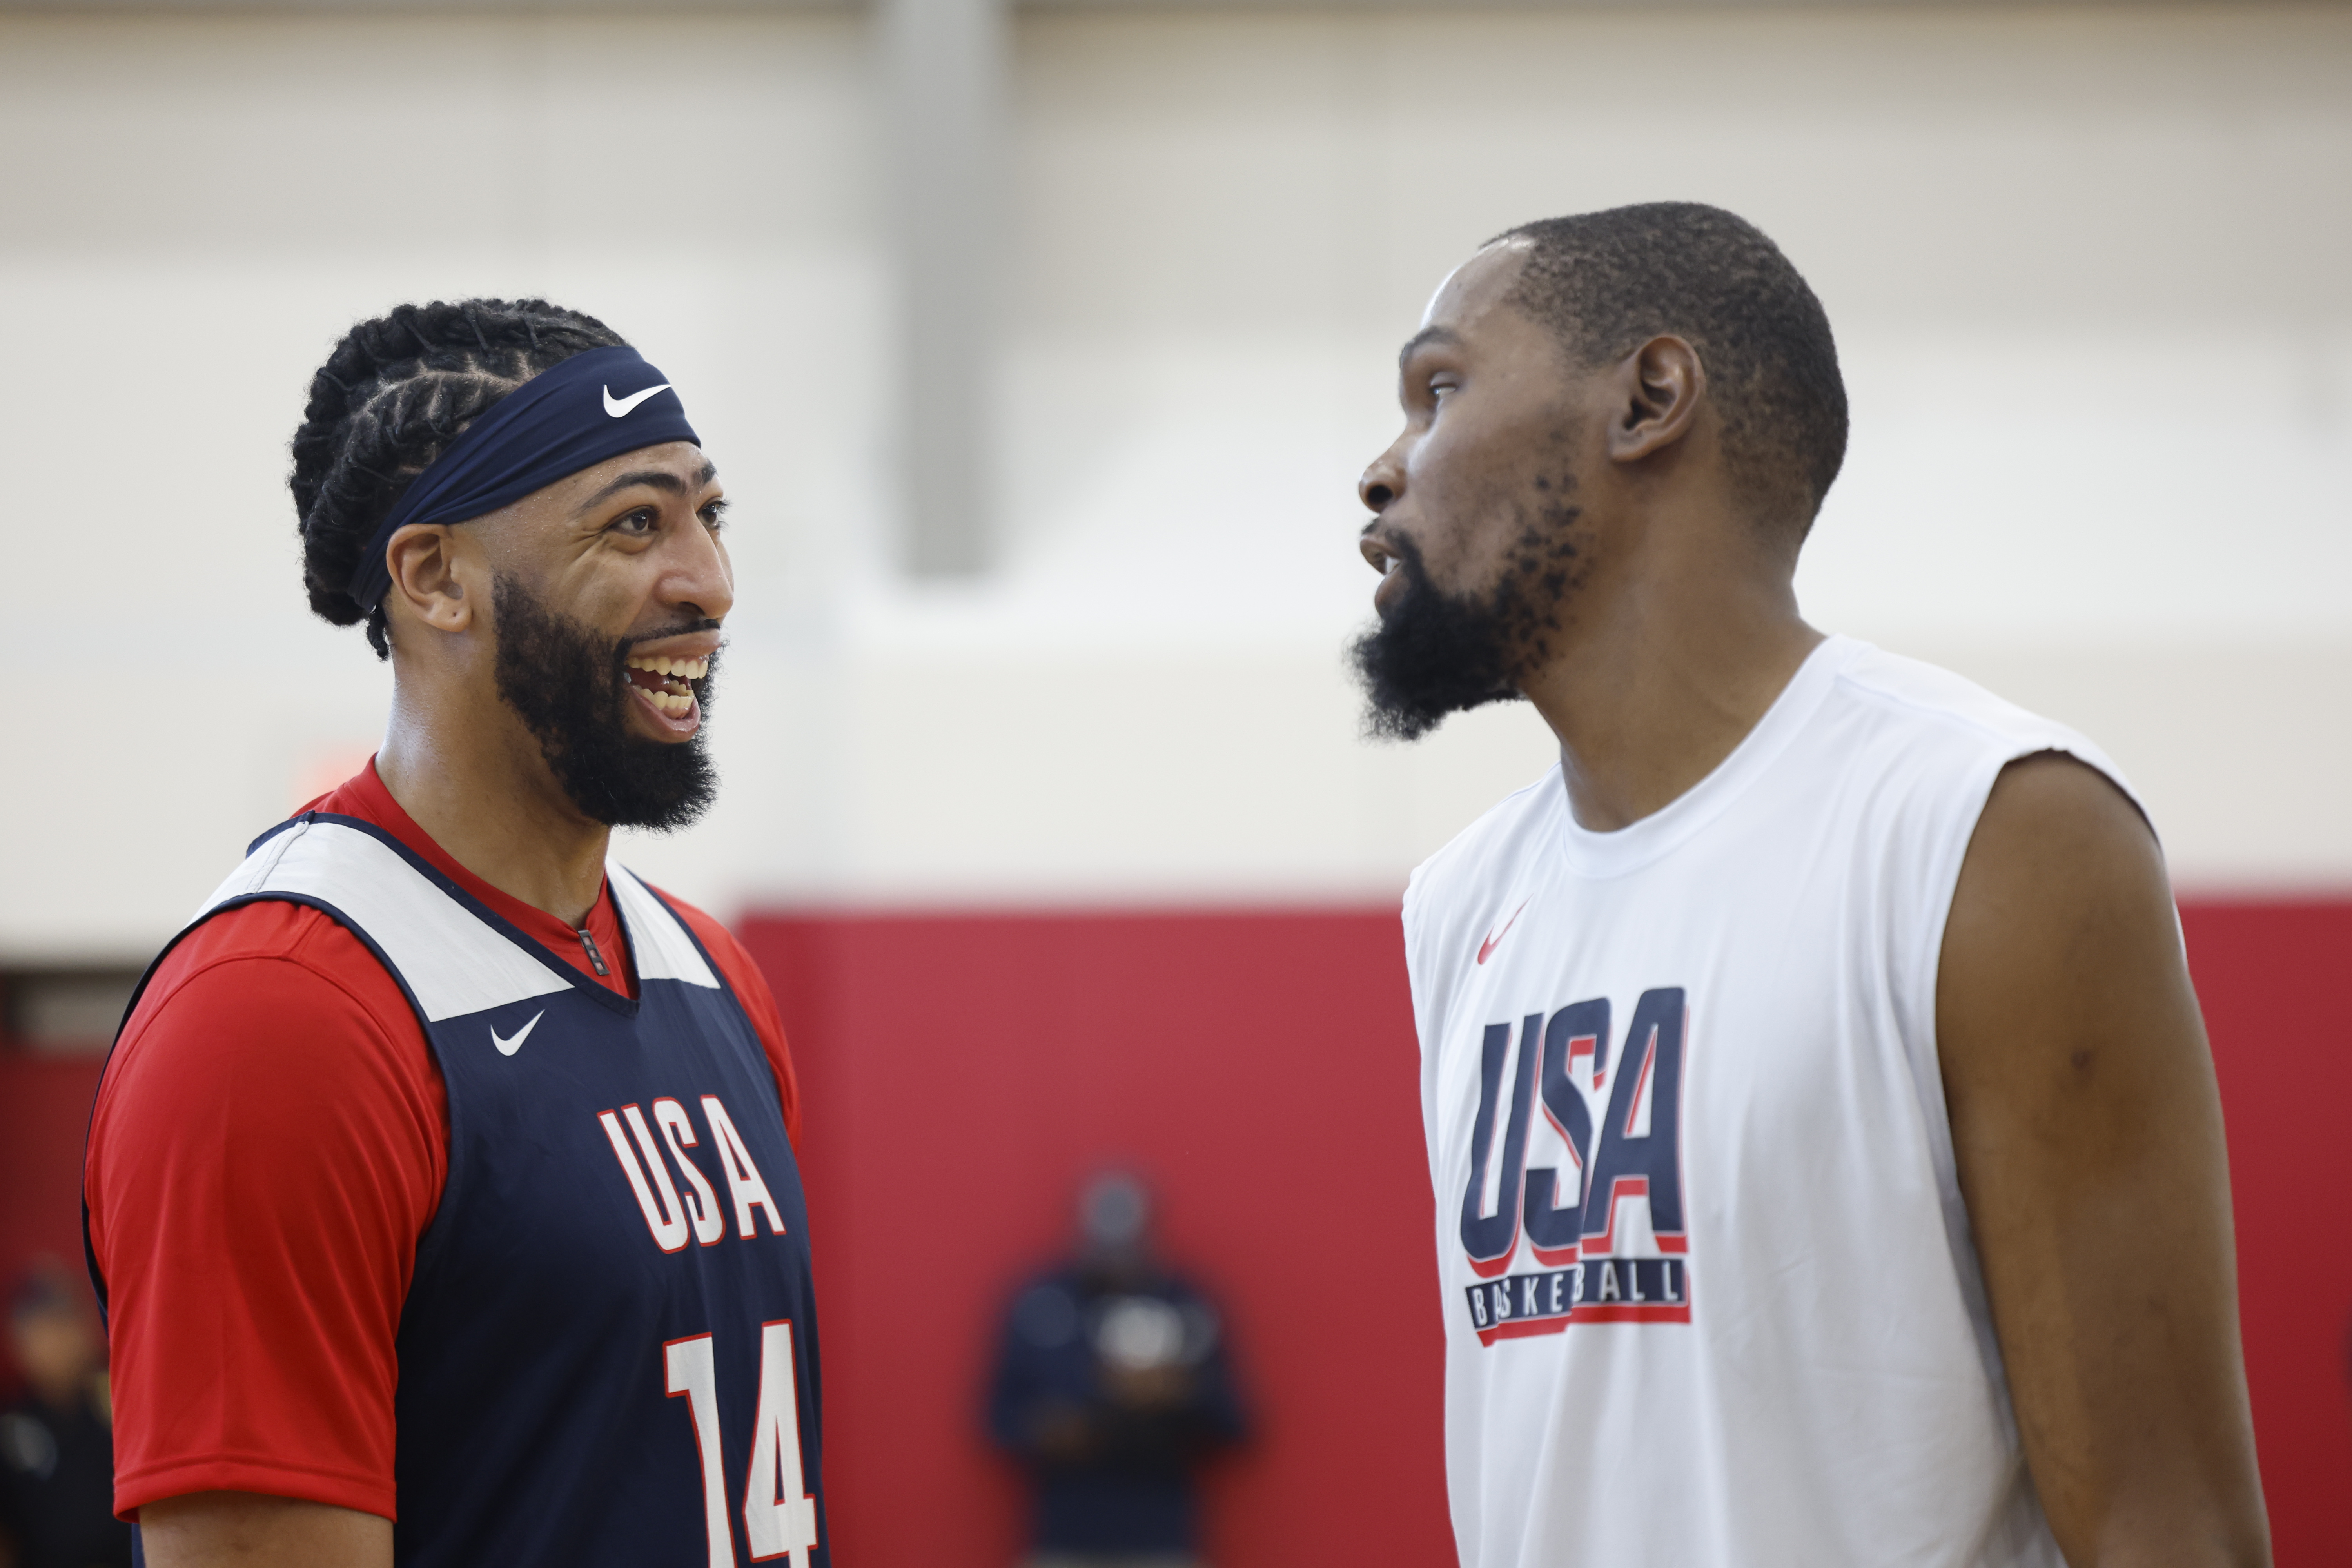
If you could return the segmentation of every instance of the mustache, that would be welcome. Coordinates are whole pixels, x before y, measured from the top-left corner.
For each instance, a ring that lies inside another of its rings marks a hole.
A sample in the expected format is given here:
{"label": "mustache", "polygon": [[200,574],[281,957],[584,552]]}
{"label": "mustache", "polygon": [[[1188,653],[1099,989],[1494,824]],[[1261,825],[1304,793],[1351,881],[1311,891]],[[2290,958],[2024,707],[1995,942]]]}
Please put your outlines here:
{"label": "mustache", "polygon": [[615,658],[625,662],[631,650],[642,644],[692,634],[720,631],[723,624],[717,619],[700,618],[683,621],[673,626],[645,633],[621,638],[615,645]]}

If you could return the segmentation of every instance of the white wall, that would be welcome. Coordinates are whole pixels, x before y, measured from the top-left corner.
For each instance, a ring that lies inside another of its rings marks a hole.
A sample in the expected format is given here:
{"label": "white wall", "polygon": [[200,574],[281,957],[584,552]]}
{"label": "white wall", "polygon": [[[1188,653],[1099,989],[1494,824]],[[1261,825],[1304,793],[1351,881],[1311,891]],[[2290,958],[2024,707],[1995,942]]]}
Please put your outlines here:
{"label": "white wall", "polygon": [[1354,555],[1353,475],[1392,430],[1392,353],[1437,279],[1483,237],[1528,216],[1665,195],[1720,201],[1773,232],[1816,285],[1839,331],[1856,412],[1853,449],[1800,577],[1814,620],[1949,663],[2102,739],[2148,795],[2185,885],[2207,888],[2352,885],[2352,815],[2335,808],[2352,754],[2352,15],[2218,5],[2209,10],[1027,15],[1017,35],[1010,342],[998,403],[1006,563],[976,587],[909,589],[886,572],[887,290],[871,53],[856,16],[619,19],[0,18],[0,423],[16,503],[5,532],[18,590],[0,646],[42,688],[0,769],[0,959],[133,956],[165,932],[313,771],[373,734],[386,680],[357,638],[307,619],[281,476],[307,374],[349,319],[432,293],[540,291],[607,316],[678,381],[736,499],[740,606],[713,732],[730,788],[707,825],[628,857],[724,911],[751,902],[1380,897],[1475,810],[1545,765],[1547,737],[1523,708],[1471,714],[1414,751],[1364,746],[1338,657],[1372,581]]}

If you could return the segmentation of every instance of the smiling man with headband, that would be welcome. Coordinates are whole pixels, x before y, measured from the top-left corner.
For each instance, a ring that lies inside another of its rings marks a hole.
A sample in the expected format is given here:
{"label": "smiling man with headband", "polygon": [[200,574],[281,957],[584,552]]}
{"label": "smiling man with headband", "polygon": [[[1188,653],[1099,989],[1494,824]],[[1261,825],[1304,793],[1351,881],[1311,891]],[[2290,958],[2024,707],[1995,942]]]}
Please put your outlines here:
{"label": "smiling man with headband", "polygon": [[263,836],[150,970],[110,1058],[92,1121],[84,1193],[90,1267],[110,1319],[119,1512],[138,1521],[151,1565],[559,1565],[831,1562],[821,1494],[816,1326],[795,1137],[798,1096],[772,999],[747,953],[712,920],[605,860],[613,826],[684,827],[716,793],[701,731],[733,579],[720,535],[721,488],[669,380],[596,320],[537,300],[404,306],[352,330],[314,379],[291,474],[311,608],[335,625],[360,625],[395,676],[384,744],[362,773]]}

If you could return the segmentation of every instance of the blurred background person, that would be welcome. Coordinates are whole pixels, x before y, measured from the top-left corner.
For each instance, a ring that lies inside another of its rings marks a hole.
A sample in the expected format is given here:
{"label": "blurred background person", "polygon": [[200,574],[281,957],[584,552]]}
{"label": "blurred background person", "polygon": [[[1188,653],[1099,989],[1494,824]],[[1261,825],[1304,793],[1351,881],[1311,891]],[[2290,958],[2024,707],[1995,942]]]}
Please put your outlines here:
{"label": "blurred background person", "polygon": [[102,1340],[82,1291],[61,1265],[47,1259],[21,1277],[10,1300],[10,1345],[26,1390],[0,1414],[0,1561],[12,1568],[114,1568],[132,1563],[130,1527],[113,1517],[110,1407]]}
{"label": "blurred background person", "polygon": [[1198,1563],[1195,1471],[1209,1456],[1242,1441],[1245,1429],[1217,1313],[1188,1283],[1159,1266],[1150,1251],[1150,1194],[1134,1175],[1114,1172],[1093,1178],[1079,1194],[1076,1256],[1033,1279],[1017,1294],[1004,1322],[989,1412],[991,1436],[1025,1467],[1034,1489],[1033,1551],[1026,1568],[1184,1568]]}

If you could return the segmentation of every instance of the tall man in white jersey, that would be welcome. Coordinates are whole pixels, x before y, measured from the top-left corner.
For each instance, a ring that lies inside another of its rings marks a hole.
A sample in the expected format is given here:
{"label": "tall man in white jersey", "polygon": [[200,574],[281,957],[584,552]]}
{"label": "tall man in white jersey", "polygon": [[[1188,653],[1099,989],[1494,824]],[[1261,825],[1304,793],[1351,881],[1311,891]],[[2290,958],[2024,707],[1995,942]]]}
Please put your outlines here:
{"label": "tall man in white jersey", "polygon": [[1445,280],[1400,360],[1405,430],[1361,479],[1380,624],[1355,649],[1377,730],[1410,740],[1460,708],[1525,697],[1559,739],[1559,766],[1490,811],[1415,872],[1404,905],[1447,1339],[1447,1457],[1454,1522],[1465,1567],[2262,1564],[2269,1554],[2239,1348],[2224,1145],[2214,1080],[2156,838],[2110,763],[2086,741],[1942,672],[1805,625],[1790,585],[1800,545],[1844,452],[1846,405],[1826,316],[1771,241],[1727,212],[1674,203],[1533,223],[1486,246]]}

